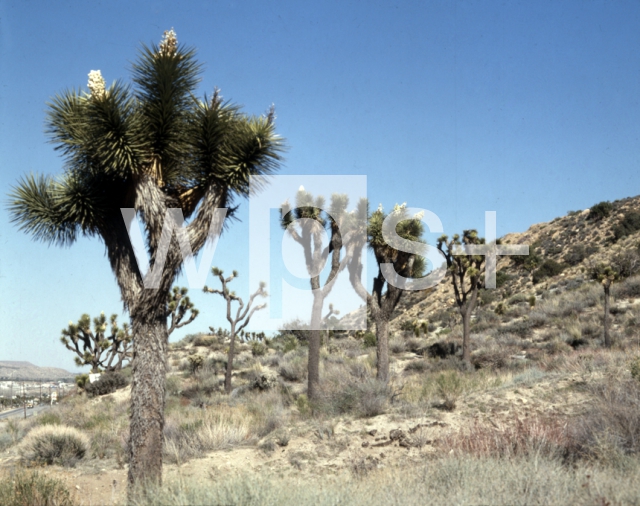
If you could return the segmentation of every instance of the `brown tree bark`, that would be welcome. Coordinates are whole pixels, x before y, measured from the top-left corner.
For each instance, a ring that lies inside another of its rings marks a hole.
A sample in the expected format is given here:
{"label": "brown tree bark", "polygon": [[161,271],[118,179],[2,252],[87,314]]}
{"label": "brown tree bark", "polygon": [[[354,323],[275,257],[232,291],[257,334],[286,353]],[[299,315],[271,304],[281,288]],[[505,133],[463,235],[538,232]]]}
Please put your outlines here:
{"label": "brown tree bark", "polygon": [[320,357],[321,331],[320,326],[322,315],[322,308],[324,300],[324,296],[321,290],[319,290],[319,278],[312,278],[312,287],[314,290],[314,295],[311,319],[311,328],[308,346],[308,389],[307,393],[309,400],[318,400],[319,395],[320,375],[319,367]]}
{"label": "brown tree bark", "polygon": [[389,349],[388,345],[389,327],[388,319],[380,316],[375,322],[376,324],[377,350],[377,371],[376,376],[377,380],[386,383],[389,381]]}
{"label": "brown tree bark", "polygon": [[163,306],[153,314],[138,314],[133,320],[134,343],[133,348],[133,370],[131,390],[131,404],[129,450],[129,465],[128,480],[131,487],[151,483],[160,484],[162,480],[162,464],[165,393],[167,333],[166,326],[166,314]]}
{"label": "brown tree bark", "polygon": [[225,393],[230,394],[232,390],[232,378],[233,362],[235,354],[235,343],[236,339],[235,332],[235,326],[236,325],[232,324],[231,329],[231,333],[230,344],[228,353],[226,369],[225,374]]}

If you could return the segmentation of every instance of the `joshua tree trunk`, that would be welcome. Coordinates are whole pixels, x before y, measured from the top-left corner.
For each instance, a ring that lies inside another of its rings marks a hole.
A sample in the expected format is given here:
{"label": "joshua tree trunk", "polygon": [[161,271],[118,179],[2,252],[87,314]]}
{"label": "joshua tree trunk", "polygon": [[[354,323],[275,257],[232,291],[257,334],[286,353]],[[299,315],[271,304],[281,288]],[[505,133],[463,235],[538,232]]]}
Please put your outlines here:
{"label": "joshua tree trunk", "polygon": [[475,307],[478,289],[476,287],[471,291],[471,295],[468,301],[464,304],[460,306],[459,310],[462,317],[463,325],[463,342],[462,346],[463,350],[463,356],[462,358],[465,363],[469,364],[471,363],[470,340],[470,325],[471,315]]}
{"label": "joshua tree trunk", "polygon": [[161,307],[153,314],[138,313],[133,320],[133,333],[135,337],[133,347],[133,371],[131,393],[131,408],[129,452],[130,460],[128,478],[130,485],[138,485],[150,482],[161,483],[165,392],[167,332],[165,307]]}
{"label": "joshua tree trunk", "polygon": [[308,346],[308,390],[307,395],[310,400],[318,400],[320,378],[319,369],[320,353],[321,331],[322,308],[324,300],[324,296],[319,286],[319,278],[315,276],[312,280],[312,287],[314,291],[314,295],[311,319],[311,328]]}
{"label": "joshua tree trunk", "polygon": [[389,351],[388,344],[389,326],[388,319],[384,317],[380,317],[375,320],[376,324],[377,352],[377,371],[376,378],[380,381],[387,383],[389,379]]}
{"label": "joshua tree trunk", "polygon": [[610,283],[603,283],[604,289],[604,343],[605,347],[610,348],[612,344],[611,341],[609,329],[609,322],[610,300]]}
{"label": "joshua tree trunk", "polygon": [[235,325],[232,324],[231,329],[230,345],[229,347],[227,363],[225,375],[225,393],[230,394],[232,390],[232,378],[233,362],[235,351],[235,342],[236,338],[235,333]]}

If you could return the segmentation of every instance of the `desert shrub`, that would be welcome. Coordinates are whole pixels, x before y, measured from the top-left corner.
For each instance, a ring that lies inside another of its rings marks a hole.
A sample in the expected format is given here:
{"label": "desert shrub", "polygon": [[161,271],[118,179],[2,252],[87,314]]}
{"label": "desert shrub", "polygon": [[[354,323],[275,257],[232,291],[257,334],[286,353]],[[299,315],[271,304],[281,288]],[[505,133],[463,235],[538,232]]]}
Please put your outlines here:
{"label": "desert shrub", "polygon": [[518,293],[507,300],[508,305],[512,305],[523,304],[527,302],[528,298],[526,294],[522,293]]}
{"label": "desert shrub", "polygon": [[542,263],[542,258],[538,252],[538,244],[534,244],[529,247],[529,255],[513,255],[509,257],[514,263],[517,267],[521,267],[528,271],[532,271]]}
{"label": "desert shrub", "polygon": [[574,244],[576,245],[571,246],[567,252],[564,257],[564,262],[570,266],[574,266],[579,264],[587,258],[594,254],[598,249],[598,247],[594,245]]}
{"label": "desert shrub", "polygon": [[429,366],[425,359],[419,359],[415,360],[410,360],[404,368],[404,372],[413,373],[411,372],[421,373],[429,370]]}
{"label": "desert shrub", "polygon": [[536,296],[532,294],[532,295],[529,296],[527,300],[529,304],[530,307],[535,307],[536,303]]}
{"label": "desert shrub", "polygon": [[507,273],[507,272],[503,270],[500,270],[496,272],[496,288],[500,288],[505,285],[508,281],[512,279],[512,276]]}
{"label": "desert shrub", "polygon": [[[359,361],[353,361],[352,368],[336,365],[326,369],[325,380],[321,387],[320,398],[315,407],[318,412],[333,415],[352,413],[357,416],[370,417],[383,413],[386,409],[390,393],[388,385],[370,377],[370,370]],[[361,371],[354,367],[358,363],[365,367]]]}
{"label": "desert shrub", "polygon": [[598,221],[608,217],[611,213],[613,209],[613,205],[608,201],[603,201],[599,203],[592,206],[589,211],[588,219],[595,221]]}
{"label": "desert shrub", "polygon": [[494,311],[496,315],[504,315],[506,312],[506,306],[504,302],[501,302],[497,304]]}
{"label": "desert shrub", "polygon": [[532,327],[530,321],[526,320],[520,320],[522,321],[517,321],[498,327],[496,330],[497,335],[501,335],[510,334],[516,335],[521,338],[525,338],[529,336],[532,331]]}
{"label": "desert shrub", "polygon": [[32,429],[23,440],[20,445],[19,452],[24,461],[39,464],[73,466],[76,462],[84,457],[89,448],[89,439],[85,434],[72,427],[57,425],[46,425]]}
{"label": "desert shrub", "polygon": [[281,393],[276,389],[272,389],[267,392],[259,393],[261,392],[252,393],[248,398],[246,406],[247,410],[252,416],[252,430],[258,437],[262,437],[284,427],[289,419],[289,413],[286,408],[285,403],[285,399]]}
{"label": "desert shrub", "polygon": [[164,429],[165,442],[164,453],[167,460],[172,463],[180,464],[213,451],[226,449],[253,441],[251,427],[251,417],[245,408],[240,406],[233,408],[223,405],[219,405],[214,408],[190,408],[182,409],[177,417],[171,416],[167,417]]}
{"label": "desert shrub", "polygon": [[371,332],[367,332],[364,334],[363,341],[363,345],[368,348],[372,347],[376,347],[377,343],[377,339],[375,334]]}
{"label": "desert shrub", "polygon": [[566,422],[558,418],[548,418],[534,417],[521,419],[516,416],[505,425],[490,425],[476,420],[471,426],[456,433],[448,434],[437,443],[441,449],[448,452],[479,457],[488,457],[505,458],[535,456],[539,456],[555,458],[564,456],[572,449],[574,444],[566,427]]}
{"label": "desert shrub", "polygon": [[122,388],[128,385],[126,378],[118,372],[114,371],[115,372],[103,373],[98,380],[93,383],[88,383],[85,387],[86,393],[91,397],[99,396],[109,394],[115,392],[117,389]]}
{"label": "desert shrub", "polygon": [[540,267],[533,272],[532,279],[533,283],[536,284],[545,279],[551,277],[558,275],[565,269],[565,266],[551,259],[546,259],[540,266]]}
{"label": "desert shrub", "polygon": [[458,350],[460,349],[460,345],[456,345],[456,343],[452,342],[441,341],[435,343],[427,348],[428,355],[434,358],[438,358],[443,359],[449,356],[455,355]]}
{"label": "desert shrub", "polygon": [[61,420],[60,416],[56,413],[50,411],[46,411],[46,412],[39,414],[36,419],[36,423],[39,425],[61,425]]}
{"label": "desert shrub", "polygon": [[305,355],[293,354],[289,353],[283,358],[278,369],[278,374],[286,380],[295,382],[302,381],[306,378],[307,372],[307,361]]}
{"label": "desert shrub", "polygon": [[193,345],[195,346],[210,347],[218,342],[217,337],[210,335],[204,334],[200,334],[192,340]]}
{"label": "desert shrub", "polygon": [[456,371],[447,371],[439,374],[435,381],[438,395],[443,401],[441,407],[449,411],[455,410],[456,402],[463,389],[462,381],[459,375]]}
{"label": "desert shrub", "polygon": [[634,211],[627,213],[624,217],[618,224],[613,227],[613,231],[615,239],[618,240],[622,238],[632,234],[640,229],[640,212]]}
{"label": "desert shrub", "polygon": [[497,300],[498,296],[495,290],[480,289],[478,293],[478,300],[480,306],[484,306],[489,305],[496,300]]}
{"label": "desert shrub", "polygon": [[617,377],[611,377],[599,384],[592,386],[591,390],[593,398],[590,408],[579,420],[574,429],[574,436],[578,442],[578,453],[582,456],[590,457],[605,461],[616,461],[621,455],[630,454],[640,454],[640,383],[633,379],[621,379]]}
{"label": "desert shrub", "polygon": [[267,351],[267,347],[263,342],[257,341],[251,341],[251,352],[254,357],[259,356],[263,356],[265,355]]}
{"label": "desert shrub", "polygon": [[190,373],[195,375],[204,365],[204,357],[200,355],[195,354],[187,357],[187,366]]}
{"label": "desert shrub", "polygon": [[283,350],[282,348],[283,353],[287,353],[291,351],[296,350],[298,346],[298,340],[296,336],[292,334],[287,334],[283,336],[282,340],[283,346]]}
{"label": "desert shrub", "polygon": [[636,298],[640,297],[640,276],[636,276],[625,279],[624,281],[613,285],[611,292],[613,297],[618,298]]}
{"label": "desert shrub", "polygon": [[176,396],[180,395],[182,385],[180,380],[176,375],[171,375],[166,377],[165,384],[165,391],[167,395]]}
{"label": "desert shrub", "polygon": [[14,474],[9,476],[3,476],[0,480],[0,503],[4,506],[74,506],[78,504],[65,485],[63,481],[41,475],[37,472],[32,472],[20,470]]}
{"label": "desert shrub", "polygon": [[392,353],[402,353],[406,350],[406,345],[404,340],[405,339],[397,337],[393,337],[389,342],[389,349],[390,349]]}

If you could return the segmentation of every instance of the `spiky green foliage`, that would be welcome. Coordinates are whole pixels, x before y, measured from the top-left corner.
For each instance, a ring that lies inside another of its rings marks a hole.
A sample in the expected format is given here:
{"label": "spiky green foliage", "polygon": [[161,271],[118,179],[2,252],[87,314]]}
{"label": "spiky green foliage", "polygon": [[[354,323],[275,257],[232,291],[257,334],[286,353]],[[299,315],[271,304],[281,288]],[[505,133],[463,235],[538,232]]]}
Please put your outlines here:
{"label": "spiky green foliage", "polygon": [[[193,322],[193,320],[199,315],[199,310],[195,308],[193,303],[187,295],[188,291],[187,287],[181,287],[175,286],[172,291],[168,299],[167,307],[170,319],[170,323],[168,329],[168,335],[170,335],[175,329],[180,328]],[[186,321],[182,321],[187,313],[190,311],[190,316]]]}
{"label": "spiky green foliage", "polygon": [[161,51],[161,46],[141,47],[138,59],[133,65],[133,87],[117,81],[102,93],[67,90],[55,96],[48,105],[47,131],[53,144],[65,159],[65,171],[60,177],[26,176],[11,191],[9,207],[15,223],[39,240],[64,245],[72,243],[81,234],[91,236],[99,233],[115,217],[121,219],[119,208],[133,206],[133,187],[140,174],[152,174],[163,191],[181,203],[186,216],[194,211],[209,185],[216,184],[242,196],[249,193],[249,175],[268,175],[278,168],[283,142],[275,132],[273,109],[265,116],[248,116],[237,105],[222,102],[218,92],[210,99],[198,100],[194,96],[201,68],[195,57],[195,50],[179,45],[172,51]]}
{"label": "spiky green foliage", "polygon": [[77,323],[70,322],[67,328],[62,330],[61,341],[65,347],[76,354],[75,361],[78,366],[90,365],[92,372],[120,370],[132,358],[132,337],[129,325],[125,322],[120,329],[117,322],[117,315],[113,314],[108,321],[102,312],[99,317],[93,318],[93,331],[91,327],[92,320],[88,314],[83,314]]}
{"label": "spiky green foliage", "polygon": [[470,320],[471,314],[475,308],[479,289],[483,287],[484,256],[469,254],[466,249],[468,246],[485,244],[485,239],[478,237],[476,230],[464,230],[462,238],[456,233],[450,240],[446,234],[438,238],[437,247],[446,259],[447,268],[454,290],[455,299],[463,321],[463,360],[470,364]]}

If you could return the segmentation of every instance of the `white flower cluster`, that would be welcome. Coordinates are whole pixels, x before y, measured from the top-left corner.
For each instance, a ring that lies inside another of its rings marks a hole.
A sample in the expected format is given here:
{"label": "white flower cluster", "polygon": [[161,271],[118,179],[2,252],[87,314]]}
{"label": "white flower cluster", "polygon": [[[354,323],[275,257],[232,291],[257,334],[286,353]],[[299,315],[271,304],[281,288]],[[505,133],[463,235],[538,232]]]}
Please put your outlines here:
{"label": "white flower cluster", "polygon": [[89,78],[88,83],[88,88],[90,89],[92,97],[97,98],[103,98],[106,92],[105,85],[105,81],[101,74],[100,70],[92,70],[88,75]]}
{"label": "white flower cluster", "polygon": [[159,45],[159,54],[165,55],[172,56],[176,54],[177,48],[177,36],[175,31],[172,29],[165,32],[162,40]]}

